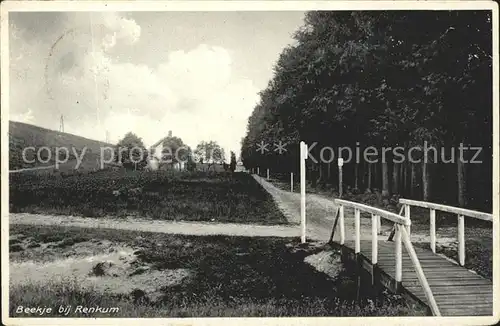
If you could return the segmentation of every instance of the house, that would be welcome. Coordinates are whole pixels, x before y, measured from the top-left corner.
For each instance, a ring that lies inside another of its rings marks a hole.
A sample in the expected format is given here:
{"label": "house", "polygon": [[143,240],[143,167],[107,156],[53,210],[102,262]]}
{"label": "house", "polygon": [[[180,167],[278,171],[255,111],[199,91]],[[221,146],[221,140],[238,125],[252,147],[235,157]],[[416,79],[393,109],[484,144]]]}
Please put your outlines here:
{"label": "house", "polygon": [[184,170],[186,162],[181,161],[179,162],[175,162],[175,152],[170,153],[169,149],[166,147],[165,143],[168,143],[176,138],[172,136],[172,131],[169,131],[167,136],[159,140],[150,147],[150,151],[151,155],[148,159],[148,165],[151,170],[155,170],[164,169],[166,170],[171,169],[180,170]]}
{"label": "house", "polygon": [[236,165],[235,172],[245,172],[247,171],[243,164],[243,162],[239,161],[238,161]]}

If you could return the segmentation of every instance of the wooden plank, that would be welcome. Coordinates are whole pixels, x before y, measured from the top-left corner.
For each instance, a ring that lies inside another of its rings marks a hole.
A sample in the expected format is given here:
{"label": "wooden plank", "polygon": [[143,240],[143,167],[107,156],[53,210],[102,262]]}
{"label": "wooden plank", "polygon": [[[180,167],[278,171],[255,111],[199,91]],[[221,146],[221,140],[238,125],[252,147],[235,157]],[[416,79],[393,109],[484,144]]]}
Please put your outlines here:
{"label": "wooden plank", "polygon": [[[468,293],[471,294],[483,294],[487,295],[492,294],[492,288],[486,289],[485,288],[479,289],[480,286],[472,285],[468,291],[466,286],[455,287],[445,286],[444,287],[434,286],[432,288],[432,293],[436,295],[441,294],[446,295],[457,294],[464,295]],[[418,286],[407,286],[406,289],[411,292],[418,293],[423,293],[422,287]]]}
{"label": "wooden plank", "polygon": [[432,312],[436,316],[440,316],[441,314],[438,307],[434,297],[432,291],[424,274],[424,272],[419,262],[416,254],[411,243],[410,236],[407,232],[404,226],[397,225],[397,228],[402,237],[402,240],[407,250],[408,250],[414,266],[422,288],[423,288],[427,301]]}
{"label": "wooden plank", "polygon": [[410,205],[404,205],[405,209],[404,208],[405,214],[405,218],[409,221],[410,225],[409,223],[406,227],[407,231],[409,237],[411,233],[411,222],[410,209]]}
{"label": "wooden plank", "polygon": [[339,224],[340,230],[340,243],[342,246],[345,242],[345,231],[344,212],[344,208],[345,207],[341,206],[339,208],[339,220],[340,226]]}
{"label": "wooden plank", "polygon": [[492,315],[492,308],[481,308],[477,309],[471,308],[472,309],[467,309],[464,307],[457,307],[455,308],[451,308],[443,310],[446,315],[449,316],[488,316]]}
{"label": "wooden plank", "polygon": [[491,298],[479,297],[473,296],[475,295],[461,296],[454,296],[457,298],[451,298],[448,296],[436,295],[435,297],[437,301],[441,303],[443,305],[450,304],[463,305],[469,305],[467,304],[473,305],[477,304],[480,305],[484,304],[492,306],[493,304]]}
{"label": "wooden plank", "polygon": [[378,246],[378,218],[380,218],[376,215],[372,214],[372,240],[371,261],[373,264],[377,264]]}
{"label": "wooden plank", "polygon": [[357,208],[355,208],[355,253],[359,253],[361,248],[360,239],[360,210]]}
{"label": "wooden plank", "polygon": [[402,204],[408,204],[408,205],[437,210],[470,217],[487,221],[493,221],[493,216],[492,214],[461,208],[445,205],[427,202],[413,200],[401,198],[399,201]]}
{"label": "wooden plank", "polygon": [[458,215],[458,250],[459,262],[461,266],[464,266],[465,262],[465,227],[464,216],[462,215]]}
{"label": "wooden plank", "polygon": [[435,213],[435,209],[430,209],[430,244],[431,250],[434,254],[436,251],[436,224],[435,220],[436,216]]}
{"label": "wooden plank", "polygon": [[[433,276],[426,275],[427,279],[430,281],[436,282],[440,281],[451,282],[456,282],[462,284],[459,282],[481,282],[481,284],[488,284],[489,280],[475,278],[469,277],[471,278],[464,278],[460,276],[456,276],[448,277],[441,275],[431,275]],[[409,274],[406,278],[404,274],[403,277],[403,282],[407,282],[406,281],[410,282],[417,279],[416,275],[414,276]]]}
{"label": "wooden plank", "polygon": [[350,201],[339,199],[335,199],[334,202],[338,205],[342,205],[346,207],[349,207],[360,210],[367,213],[377,215],[383,218],[399,224],[405,225],[405,226],[409,224],[408,220],[394,213],[384,210],[366,205]]}

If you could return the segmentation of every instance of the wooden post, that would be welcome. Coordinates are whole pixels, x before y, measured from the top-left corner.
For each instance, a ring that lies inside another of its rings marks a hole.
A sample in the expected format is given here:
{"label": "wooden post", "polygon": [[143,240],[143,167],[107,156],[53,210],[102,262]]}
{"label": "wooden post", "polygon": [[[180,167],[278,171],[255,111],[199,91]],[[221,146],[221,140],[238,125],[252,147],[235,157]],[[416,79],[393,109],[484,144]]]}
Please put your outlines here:
{"label": "wooden post", "polygon": [[301,242],[304,243],[306,242],[306,200],[305,196],[306,182],[306,170],[305,161],[306,157],[307,145],[302,141],[300,144],[300,170],[301,202],[300,210],[301,214]]}
{"label": "wooden post", "polygon": [[400,228],[405,227],[396,223],[395,242],[395,256],[396,260],[395,265],[395,278],[398,285],[397,286],[399,292],[399,288],[402,281],[402,241],[401,232]]}
{"label": "wooden post", "polygon": [[270,177],[269,171],[269,167],[267,170],[267,180],[269,180],[269,175]]}
{"label": "wooden post", "polygon": [[[407,220],[411,221],[410,212],[410,206],[409,204],[405,204],[404,208],[405,212],[405,216]],[[408,225],[406,227],[408,235],[410,238],[411,241],[411,227],[412,226]]]}
{"label": "wooden post", "polygon": [[464,267],[465,261],[465,238],[464,234],[465,228],[465,224],[464,215],[458,215],[458,248],[459,264]]}
{"label": "wooden post", "polygon": [[435,213],[435,209],[430,209],[430,246],[433,253],[436,253],[436,228]]}
{"label": "wooden post", "polygon": [[339,198],[342,198],[343,190],[343,183],[342,178],[343,174],[342,173],[343,159],[341,158],[338,159],[339,177]]}
{"label": "wooden post", "polygon": [[293,192],[294,191],[293,187],[293,183],[294,179],[293,176],[293,172],[291,172],[290,183],[290,188],[291,190],[289,191]]}
{"label": "wooden post", "polygon": [[372,255],[371,259],[372,261],[372,265],[376,265],[377,264],[378,252],[378,224],[379,216],[372,214]]}
{"label": "wooden post", "polygon": [[360,210],[356,208],[355,209],[355,253],[358,254],[360,253]]}
{"label": "wooden post", "polygon": [[342,205],[340,206],[339,217],[340,236],[340,244],[343,245],[344,245],[345,241],[345,235],[344,216],[344,206]]}

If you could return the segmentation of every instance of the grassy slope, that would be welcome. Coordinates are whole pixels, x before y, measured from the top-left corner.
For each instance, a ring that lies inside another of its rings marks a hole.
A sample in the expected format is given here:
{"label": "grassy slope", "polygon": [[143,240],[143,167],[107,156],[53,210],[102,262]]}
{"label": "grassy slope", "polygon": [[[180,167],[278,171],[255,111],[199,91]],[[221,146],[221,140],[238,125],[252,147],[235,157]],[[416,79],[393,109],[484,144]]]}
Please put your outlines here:
{"label": "grassy slope", "polygon": [[[362,306],[352,303],[356,292],[355,282],[344,272],[335,282],[303,262],[304,257],[320,249],[308,248],[292,252],[287,245],[291,243],[295,248],[300,247],[296,239],[211,236],[202,237],[158,234],[104,229],[89,229],[57,227],[41,227],[12,225],[11,234],[22,234],[32,237],[33,242],[47,242],[72,239],[69,243],[94,239],[111,241],[143,248],[138,255],[141,260],[153,263],[155,269],[165,269],[186,268],[194,272],[192,278],[178,286],[163,288],[164,297],[153,304],[146,297],[136,298],[110,295],[98,295],[89,291],[82,291],[75,282],[52,283],[41,286],[27,284],[10,288],[10,314],[19,305],[31,307],[54,307],[77,304],[86,306],[119,307],[121,312],[102,317],[172,317],[203,316],[311,316],[410,315],[423,312],[407,306],[400,297],[380,293],[369,300],[368,293],[363,293]],[[19,250],[13,252],[11,244],[11,259],[18,260],[34,259],[45,260],[39,256],[33,257],[27,252]],[[73,315],[77,317],[98,317],[98,315],[87,316]]]}
{"label": "grassy slope", "polygon": [[[52,155],[52,159],[48,164],[34,163],[25,163],[22,159],[22,150],[30,145],[37,149],[43,146],[52,148],[57,147],[67,147],[71,154],[73,146],[79,153],[85,147],[87,147],[87,151],[90,161],[95,162],[95,158],[99,158],[100,148],[104,146],[114,146],[107,143],[53,130],[47,129],[32,125],[19,122],[9,121],[9,169],[13,169],[24,168],[54,164],[54,155]],[[31,156],[29,160],[33,159]],[[74,166],[74,163],[70,165]]]}
{"label": "grassy slope", "polygon": [[[150,172],[134,171],[98,171],[100,172],[64,177],[47,177],[20,175],[10,176],[10,212],[22,212],[73,215],[81,215],[91,217],[100,217],[108,215],[119,216],[135,216],[166,220],[182,220],[249,223],[254,222],[268,224],[286,223],[286,219],[279,210],[270,195],[247,173],[233,173],[210,174],[201,172],[193,173],[172,173],[165,171]],[[126,189],[141,188],[141,193],[127,193]],[[112,190],[121,190],[121,195],[115,196]]]}

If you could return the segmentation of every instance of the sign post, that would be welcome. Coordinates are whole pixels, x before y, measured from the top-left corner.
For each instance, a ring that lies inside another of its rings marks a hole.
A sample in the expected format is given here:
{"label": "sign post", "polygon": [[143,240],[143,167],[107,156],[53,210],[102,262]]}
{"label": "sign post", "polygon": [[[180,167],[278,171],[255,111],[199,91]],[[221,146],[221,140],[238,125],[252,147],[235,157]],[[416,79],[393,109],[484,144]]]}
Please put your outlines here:
{"label": "sign post", "polygon": [[305,196],[306,184],[306,169],[305,162],[307,154],[307,145],[302,141],[300,144],[300,175],[301,197],[300,207],[301,219],[301,242],[304,243],[306,242],[306,200]]}
{"label": "sign post", "polygon": [[294,182],[293,176],[293,172],[291,172],[290,186],[291,190],[290,190],[293,194],[293,180]]}
{"label": "sign post", "polygon": [[338,158],[339,177],[339,198],[342,198],[343,191],[342,172],[342,168],[344,161],[343,163],[343,158]]}

